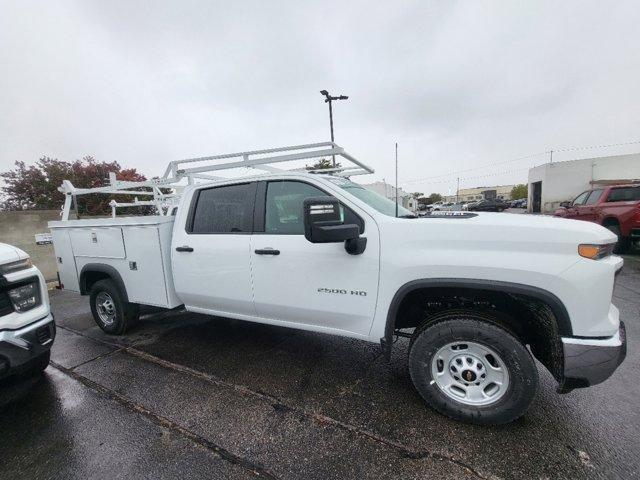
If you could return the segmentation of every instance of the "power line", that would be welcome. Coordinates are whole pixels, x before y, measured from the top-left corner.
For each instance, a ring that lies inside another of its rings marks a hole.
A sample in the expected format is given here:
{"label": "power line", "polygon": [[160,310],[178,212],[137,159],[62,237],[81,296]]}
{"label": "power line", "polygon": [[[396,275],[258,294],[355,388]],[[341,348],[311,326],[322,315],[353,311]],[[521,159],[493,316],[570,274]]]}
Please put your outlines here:
{"label": "power line", "polygon": [[557,149],[552,150],[555,152],[561,152],[592,149],[603,148],[607,148],[621,146],[631,145],[636,144],[640,144],[640,139],[635,141],[625,142],[613,144],[601,145],[597,145],[577,147],[572,147]]}
{"label": "power line", "polygon": [[[406,184],[425,183],[425,184],[440,183],[450,183],[451,179],[441,182],[424,182],[427,180],[438,178],[448,177],[459,174],[505,164],[512,163],[532,158],[550,154],[552,159],[553,153],[603,148],[607,148],[637,144],[640,144],[640,139],[633,141],[611,144],[576,147],[568,147],[557,149],[549,150],[528,155],[498,162],[489,163],[476,167],[472,167],[467,169],[457,170],[443,174],[406,180],[400,183]],[[471,179],[480,177],[466,177],[460,179]]]}
{"label": "power line", "polygon": [[[459,180],[470,180],[490,177],[514,173],[526,170],[529,170],[529,167],[524,167],[522,168],[514,169],[492,173],[473,176],[463,177],[459,177]],[[444,180],[427,181],[419,180],[411,180],[400,182],[406,185],[409,185],[418,183],[426,185],[441,184],[448,184],[453,183],[456,179],[446,179]]]}
{"label": "power line", "polygon": [[445,174],[436,175],[427,177],[423,177],[402,182],[402,183],[415,182],[437,178],[447,177],[453,175],[459,174],[490,167],[519,161],[535,157],[548,154],[550,151],[545,151],[520,157],[498,162],[496,162],[466,169],[453,171]]}

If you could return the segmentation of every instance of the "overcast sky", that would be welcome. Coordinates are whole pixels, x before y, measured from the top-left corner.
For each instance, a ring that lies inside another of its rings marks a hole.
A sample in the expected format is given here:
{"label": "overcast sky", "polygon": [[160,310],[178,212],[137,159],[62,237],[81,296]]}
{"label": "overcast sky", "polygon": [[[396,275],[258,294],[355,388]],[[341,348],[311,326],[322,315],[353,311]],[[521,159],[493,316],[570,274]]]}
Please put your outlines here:
{"label": "overcast sky", "polygon": [[[392,181],[394,142],[399,142],[401,185],[411,191],[448,193],[460,175],[461,187],[526,182],[527,167],[546,162],[546,155],[480,169],[473,168],[557,148],[640,141],[640,5],[637,1],[549,2],[430,2],[184,1],[0,1],[0,171],[8,170],[17,159],[30,163],[45,155],[71,161],[86,155],[140,169],[146,176],[160,175],[171,159],[328,140],[328,111],[318,90],[349,95],[349,100],[334,105],[336,141],[377,170],[367,179]],[[640,151],[640,143],[617,148],[570,151],[553,155],[558,160],[602,154]]]}

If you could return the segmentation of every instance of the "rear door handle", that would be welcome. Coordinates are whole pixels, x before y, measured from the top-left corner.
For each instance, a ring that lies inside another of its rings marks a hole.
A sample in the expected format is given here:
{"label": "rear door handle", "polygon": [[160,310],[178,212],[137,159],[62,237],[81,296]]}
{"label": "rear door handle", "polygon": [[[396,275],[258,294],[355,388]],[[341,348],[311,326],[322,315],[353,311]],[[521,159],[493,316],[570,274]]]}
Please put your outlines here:
{"label": "rear door handle", "polygon": [[188,246],[180,246],[175,248],[175,250],[179,252],[193,252],[194,250],[192,247]]}
{"label": "rear door handle", "polygon": [[257,249],[254,251],[256,254],[263,255],[279,255],[280,253],[280,251],[275,249],[267,248],[269,249]]}

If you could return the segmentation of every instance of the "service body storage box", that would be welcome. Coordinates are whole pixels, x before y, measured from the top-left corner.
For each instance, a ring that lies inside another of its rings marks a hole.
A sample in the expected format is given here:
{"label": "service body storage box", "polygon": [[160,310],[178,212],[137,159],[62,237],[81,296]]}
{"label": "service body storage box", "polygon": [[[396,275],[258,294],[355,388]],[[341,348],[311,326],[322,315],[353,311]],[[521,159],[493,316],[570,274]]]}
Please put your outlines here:
{"label": "service body storage box", "polygon": [[171,268],[171,240],[174,216],[138,216],[61,221],[51,221],[48,225],[51,230],[61,283],[64,289],[79,292],[80,288],[79,279],[84,268],[91,268],[92,264],[107,265],[112,267],[118,272],[126,286],[129,302],[172,308],[182,304],[175,293]]}

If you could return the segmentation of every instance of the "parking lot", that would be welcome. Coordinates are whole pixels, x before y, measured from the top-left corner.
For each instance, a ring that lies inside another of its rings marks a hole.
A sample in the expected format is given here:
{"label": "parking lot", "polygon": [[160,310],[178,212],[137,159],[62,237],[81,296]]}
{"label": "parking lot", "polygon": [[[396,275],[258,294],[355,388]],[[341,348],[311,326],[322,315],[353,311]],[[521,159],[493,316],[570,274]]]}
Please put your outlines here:
{"label": "parking lot", "polygon": [[640,305],[640,260],[629,256],[615,288],[614,299],[627,326],[629,352],[625,362],[606,384],[560,396],[550,375],[542,370],[540,391],[527,416],[510,425],[492,428],[471,426],[450,421],[426,407],[412,386],[406,368],[406,342],[401,338],[390,365],[381,357],[378,346],[354,340],[180,312],[148,312],[134,330],[125,337],[108,337],[93,322],[86,297],[53,290],[51,298],[58,329],[51,365],[43,377],[4,383],[0,389],[1,478],[241,478],[260,477],[289,479],[306,478],[640,478],[640,413],[637,406],[640,393],[638,309]]}

